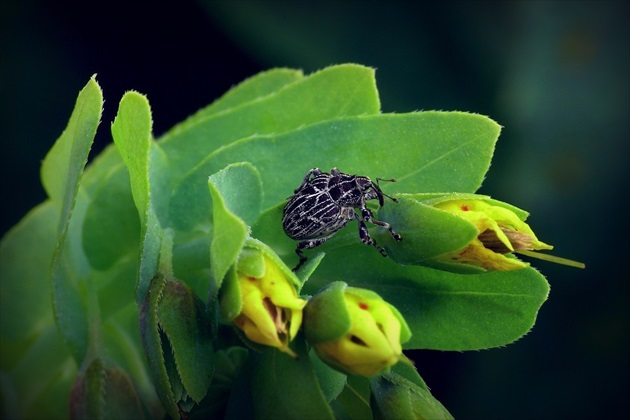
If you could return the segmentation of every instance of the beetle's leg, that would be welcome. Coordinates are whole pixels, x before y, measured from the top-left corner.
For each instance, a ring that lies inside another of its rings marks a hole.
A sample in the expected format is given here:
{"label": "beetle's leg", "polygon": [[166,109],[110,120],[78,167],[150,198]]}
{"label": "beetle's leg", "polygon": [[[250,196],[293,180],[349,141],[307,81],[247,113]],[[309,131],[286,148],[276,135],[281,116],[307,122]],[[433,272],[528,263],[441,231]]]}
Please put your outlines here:
{"label": "beetle's leg", "polygon": [[299,257],[300,259],[297,265],[293,269],[294,272],[301,267],[307,259],[305,255],[302,250],[305,249],[311,249],[317,247],[325,242],[338,232],[334,232],[326,236],[319,238],[311,239],[299,242],[297,245],[295,252]]}
{"label": "beetle's leg", "polygon": [[373,224],[384,228],[388,230],[393,238],[397,241],[401,241],[402,239],[401,235],[395,232],[389,223],[388,223],[375,219],[371,210],[366,207],[364,203],[361,209],[361,215],[362,219]]}
{"label": "beetle's leg", "polygon": [[309,170],[306,174],[301,184],[294,191],[294,193],[296,193],[310,181],[311,175],[315,177],[319,175],[322,173],[320,169],[316,167]]}
{"label": "beetle's leg", "polygon": [[[378,190],[383,196],[387,197],[393,201],[393,202],[397,203],[400,201],[394,197],[389,195],[382,192],[379,185],[379,181],[390,182],[397,182],[397,180],[393,178],[390,179],[376,178],[376,184],[378,188]],[[381,206],[383,205],[383,204],[380,199],[379,201]]]}
{"label": "beetle's leg", "polygon": [[341,174],[341,170],[340,172],[337,167],[333,167],[335,168],[332,168],[330,173],[334,176],[339,176],[337,175]]}
{"label": "beetle's leg", "polygon": [[359,234],[361,242],[367,245],[371,245],[375,247],[379,252],[382,256],[387,256],[386,251],[382,247],[378,246],[375,240],[370,236],[366,225],[364,219],[359,219]]}
{"label": "beetle's leg", "polygon": [[357,216],[359,227],[359,235],[361,242],[367,245],[371,245],[375,247],[379,252],[382,256],[388,256],[386,252],[382,247],[378,246],[376,242],[370,235],[366,224],[364,223],[367,221],[373,223],[373,215],[371,211],[365,206],[364,200],[360,205],[361,215]]}

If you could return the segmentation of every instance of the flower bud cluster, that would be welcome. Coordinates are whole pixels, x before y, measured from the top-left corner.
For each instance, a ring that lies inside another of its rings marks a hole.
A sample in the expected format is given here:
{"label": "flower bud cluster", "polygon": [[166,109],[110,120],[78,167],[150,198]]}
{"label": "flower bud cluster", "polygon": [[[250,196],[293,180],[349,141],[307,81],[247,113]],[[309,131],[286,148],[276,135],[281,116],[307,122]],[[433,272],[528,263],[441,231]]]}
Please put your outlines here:
{"label": "flower bud cluster", "polygon": [[258,242],[251,242],[256,245],[244,247],[235,266],[235,277],[226,276],[226,282],[231,282],[221,296],[223,307],[238,307],[227,317],[252,343],[273,347],[296,358],[295,352],[290,348],[290,343],[296,336],[304,320],[304,329],[306,340],[315,350],[321,359],[332,367],[347,374],[373,376],[395,364],[403,357],[401,344],[411,338],[411,333],[402,316],[395,307],[386,302],[377,294],[369,290],[349,287],[344,282],[334,282],[307,301],[299,297],[299,280],[269,248]]}

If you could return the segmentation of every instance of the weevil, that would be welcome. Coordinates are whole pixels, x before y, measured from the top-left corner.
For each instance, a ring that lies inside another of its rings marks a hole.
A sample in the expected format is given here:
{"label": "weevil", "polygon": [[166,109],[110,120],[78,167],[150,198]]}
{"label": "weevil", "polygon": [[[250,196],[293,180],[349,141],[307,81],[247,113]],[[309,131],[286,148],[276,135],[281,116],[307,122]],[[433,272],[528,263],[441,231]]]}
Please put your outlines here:
{"label": "weevil", "polygon": [[370,237],[366,222],[387,229],[396,241],[401,241],[402,237],[387,223],[374,218],[373,212],[365,205],[368,200],[378,199],[379,207],[384,206],[384,196],[397,203],[397,199],[382,192],[379,186],[378,181],[396,182],[396,179],[386,179],[376,178],[376,183],[366,176],[345,174],[336,168],[332,168],[330,173],[323,172],[316,167],[307,172],[300,186],[294,190],[294,194],[283,209],[282,225],[285,232],[290,238],[301,241],[297,244],[296,252],[300,259],[294,271],[298,269],[307,259],[303,251],[321,245],[333,236],[348,223],[354,219],[358,219],[359,237],[362,243],[374,246],[383,256],[387,255],[386,251],[376,243],[374,239]]}

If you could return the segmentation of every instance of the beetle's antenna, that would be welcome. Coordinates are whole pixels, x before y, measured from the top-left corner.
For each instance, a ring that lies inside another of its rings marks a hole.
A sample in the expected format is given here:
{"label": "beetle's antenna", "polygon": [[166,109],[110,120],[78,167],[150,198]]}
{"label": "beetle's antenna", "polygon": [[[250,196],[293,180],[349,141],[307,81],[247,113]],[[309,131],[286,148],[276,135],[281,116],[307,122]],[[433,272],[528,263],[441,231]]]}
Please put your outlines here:
{"label": "beetle's antenna", "polygon": [[400,202],[395,198],[383,192],[380,189],[379,181],[390,182],[397,182],[397,180],[393,178],[389,179],[378,178],[377,176],[376,180],[377,186],[378,186],[380,191],[384,196],[389,198],[390,199],[394,202],[396,203]]}

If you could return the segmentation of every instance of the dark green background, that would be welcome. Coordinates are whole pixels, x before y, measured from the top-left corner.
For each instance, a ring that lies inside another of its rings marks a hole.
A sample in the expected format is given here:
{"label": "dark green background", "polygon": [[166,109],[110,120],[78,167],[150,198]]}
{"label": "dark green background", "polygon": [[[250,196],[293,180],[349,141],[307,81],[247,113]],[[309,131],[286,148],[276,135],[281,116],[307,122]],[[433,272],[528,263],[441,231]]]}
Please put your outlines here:
{"label": "dark green background", "polygon": [[105,93],[105,111],[92,154],[112,141],[108,130],[123,92],[132,88],[149,96],[157,136],[246,77],[271,67],[288,66],[311,72],[335,63],[355,62],[375,67],[384,113],[431,109],[470,111],[488,115],[505,127],[482,192],[530,210],[530,223],[543,241],[556,245],[556,254],[586,262],[586,271],[535,262],[552,286],[550,299],[543,307],[533,332],[504,349],[465,353],[414,352],[416,365],[438,399],[458,418],[589,418],[612,414],[626,405],[624,387],[628,379],[629,289],[628,203],[630,131],[630,8],[625,1],[384,2],[380,1],[292,2],[288,1],[180,2],[127,4],[96,2],[79,6],[45,1],[3,2],[0,8],[0,117],[2,204],[0,233],[4,234],[25,212],[46,197],[39,183],[39,163],[65,126],[77,94],[94,72]]}

